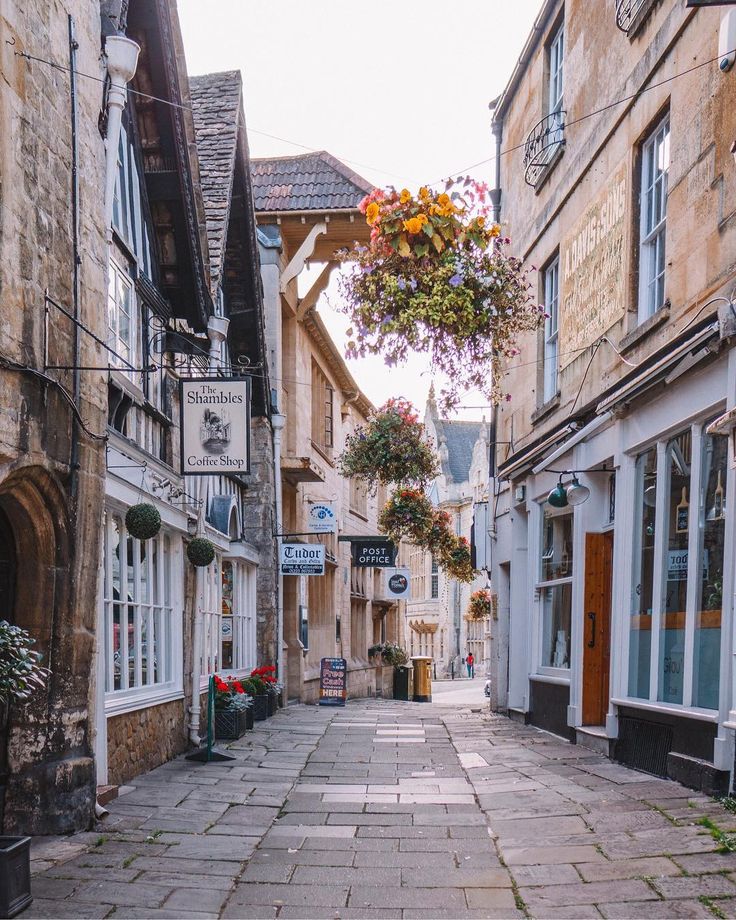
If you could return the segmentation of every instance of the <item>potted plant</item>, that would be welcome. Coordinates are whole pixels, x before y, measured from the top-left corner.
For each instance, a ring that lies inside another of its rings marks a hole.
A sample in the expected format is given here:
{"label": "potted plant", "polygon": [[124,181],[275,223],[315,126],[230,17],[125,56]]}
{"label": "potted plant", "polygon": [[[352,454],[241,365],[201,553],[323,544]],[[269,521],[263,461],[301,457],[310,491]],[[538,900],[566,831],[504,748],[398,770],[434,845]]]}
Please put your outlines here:
{"label": "potted plant", "polygon": [[278,693],[276,677],[275,676],[276,668],[271,665],[267,665],[254,669],[251,673],[251,677],[255,677],[259,679],[263,682],[265,692],[268,698],[268,715],[274,715],[278,708]]}
{"label": "potted plant", "polygon": [[406,189],[375,189],[359,206],[372,230],[369,246],[358,246],[342,255],[351,264],[341,279],[345,310],[351,321],[347,350],[348,358],[380,353],[388,366],[403,362],[411,350],[429,354],[432,367],[442,372],[449,382],[439,396],[443,410],[456,407],[462,390],[477,389],[494,404],[505,396],[502,390],[504,360],[518,353],[515,342],[525,334],[537,330],[544,320],[544,308],[534,302],[531,283],[521,261],[507,254],[509,240],[501,238],[501,227],[488,221],[492,203],[487,185],[462,177],[439,192],[423,186],[416,197]]}
{"label": "potted plant", "polygon": [[235,740],[241,737],[247,729],[253,727],[252,701],[241,682],[232,677],[225,681],[216,674],[214,678],[215,696],[215,738]]}
{"label": "potted plant", "polygon": [[[33,650],[34,640],[27,631],[2,619],[0,623],[0,709],[6,718],[10,703],[27,701],[34,692],[44,689],[49,670],[41,666],[42,655]],[[30,873],[30,837],[0,836],[0,917],[14,917],[32,903]]]}
{"label": "potted plant", "polygon": [[378,484],[402,483],[423,486],[438,473],[436,458],[432,446],[425,436],[424,426],[418,422],[418,415],[410,402],[400,398],[390,399],[379,409],[373,412],[366,425],[357,427],[346,439],[345,449],[336,462],[344,477],[355,477],[364,481],[374,493]]}
{"label": "potted plant", "polygon": [[253,698],[253,713],[255,721],[262,721],[268,718],[270,714],[269,707],[269,700],[266,682],[256,673],[258,669],[254,669],[250,678],[242,682],[247,691]]}

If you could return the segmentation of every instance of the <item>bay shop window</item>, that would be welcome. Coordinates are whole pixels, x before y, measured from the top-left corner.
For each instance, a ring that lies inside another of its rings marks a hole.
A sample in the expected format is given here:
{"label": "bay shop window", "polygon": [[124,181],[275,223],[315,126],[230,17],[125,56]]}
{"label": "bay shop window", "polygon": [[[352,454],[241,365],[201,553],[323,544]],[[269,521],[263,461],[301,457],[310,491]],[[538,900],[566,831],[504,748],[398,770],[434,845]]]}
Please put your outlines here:
{"label": "bay shop window", "polygon": [[539,601],[540,621],[540,646],[539,673],[556,673],[570,669],[570,648],[573,564],[573,515],[571,509],[555,509],[545,503],[542,508],[541,547],[540,564],[536,589]]}
{"label": "bay shop window", "polygon": [[628,695],[632,698],[705,710],[716,710],[719,704],[720,658],[723,593],[727,463],[728,448],[726,436],[706,434],[705,425],[696,424],[642,452],[636,459],[635,517],[628,657]]}
{"label": "bay shop window", "polygon": [[181,612],[176,600],[176,588],[180,575],[180,563],[175,553],[175,535],[164,532],[145,542],[127,535],[123,513],[107,512],[105,519],[105,541],[103,586],[104,664],[105,691],[108,699],[142,698],[181,688]]}
{"label": "bay shop window", "polygon": [[203,572],[204,583],[203,606],[201,670],[202,676],[224,671],[251,670],[256,666],[256,566],[217,557]]}

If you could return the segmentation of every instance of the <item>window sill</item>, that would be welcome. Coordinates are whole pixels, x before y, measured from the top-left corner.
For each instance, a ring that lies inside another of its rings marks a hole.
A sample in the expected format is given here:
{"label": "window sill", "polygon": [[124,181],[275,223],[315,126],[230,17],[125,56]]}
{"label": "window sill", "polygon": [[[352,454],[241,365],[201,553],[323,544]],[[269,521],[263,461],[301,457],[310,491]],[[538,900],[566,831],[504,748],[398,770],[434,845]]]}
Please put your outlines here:
{"label": "window sill", "polygon": [[633,19],[626,34],[631,42],[641,30],[651,11],[655,3],[655,0],[644,0],[642,6]]}
{"label": "window sill", "polygon": [[534,186],[535,195],[539,195],[557,165],[562,158],[565,148],[566,140],[560,141],[549,162],[546,166],[543,172]]}
{"label": "window sill", "polygon": [[[569,686],[571,682],[570,673],[569,669],[559,669],[559,673],[552,673],[551,668],[549,673],[538,673],[529,675],[529,679],[533,681],[548,683],[552,684]],[[562,676],[566,674],[569,676]]]}
{"label": "window sill", "polygon": [[559,390],[555,395],[536,409],[531,416],[531,423],[534,425],[552,413],[555,409],[559,407],[561,400],[561,395]]}
{"label": "window sill", "polygon": [[310,444],[317,454],[325,461],[334,468],[335,464],[332,454],[332,448],[323,448],[314,441],[310,439]]}
{"label": "window sill", "polygon": [[625,353],[637,346],[655,330],[665,323],[670,318],[670,313],[669,300],[661,308],[639,325],[624,336],[619,343],[618,347],[620,352]]}
{"label": "window sill", "polygon": [[137,688],[127,691],[116,691],[105,695],[105,713],[107,718],[178,700],[184,698],[183,689],[179,686],[174,686],[170,684],[149,688]]}
{"label": "window sill", "polygon": [[661,703],[631,698],[612,698],[610,702],[617,706],[622,706],[666,714],[682,718],[687,718],[716,724],[719,720],[718,711],[713,711],[686,707],[673,704]]}

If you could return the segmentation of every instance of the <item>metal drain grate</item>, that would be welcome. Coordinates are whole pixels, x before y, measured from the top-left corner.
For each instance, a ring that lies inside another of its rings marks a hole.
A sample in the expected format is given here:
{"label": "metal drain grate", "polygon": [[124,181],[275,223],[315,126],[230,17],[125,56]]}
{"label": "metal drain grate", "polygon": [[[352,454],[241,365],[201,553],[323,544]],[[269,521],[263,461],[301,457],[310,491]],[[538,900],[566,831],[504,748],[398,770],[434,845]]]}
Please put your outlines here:
{"label": "metal drain grate", "polygon": [[667,777],[667,756],[672,748],[672,727],[661,724],[623,716],[619,720],[619,735],[615,750],[615,760],[639,770],[662,777]]}

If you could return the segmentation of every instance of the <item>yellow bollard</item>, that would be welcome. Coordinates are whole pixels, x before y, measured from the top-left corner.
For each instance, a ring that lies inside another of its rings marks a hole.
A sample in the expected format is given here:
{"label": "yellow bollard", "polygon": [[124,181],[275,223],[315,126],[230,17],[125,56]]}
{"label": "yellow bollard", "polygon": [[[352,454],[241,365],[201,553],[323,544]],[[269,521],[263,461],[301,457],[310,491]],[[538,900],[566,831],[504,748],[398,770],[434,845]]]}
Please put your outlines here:
{"label": "yellow bollard", "polygon": [[432,658],[421,656],[413,656],[411,660],[413,667],[413,694],[412,699],[416,702],[432,702],[431,688]]}

